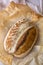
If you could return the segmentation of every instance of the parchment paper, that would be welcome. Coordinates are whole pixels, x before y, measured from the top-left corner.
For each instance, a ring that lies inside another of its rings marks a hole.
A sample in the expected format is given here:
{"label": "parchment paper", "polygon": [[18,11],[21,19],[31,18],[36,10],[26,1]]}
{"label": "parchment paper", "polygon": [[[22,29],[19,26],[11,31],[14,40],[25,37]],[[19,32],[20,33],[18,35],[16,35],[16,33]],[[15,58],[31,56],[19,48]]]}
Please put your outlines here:
{"label": "parchment paper", "polygon": [[[43,18],[40,19],[36,24],[38,25],[39,28],[39,35],[40,35],[39,38],[38,42],[36,44],[30,53],[24,58],[23,59],[18,59],[14,57],[12,65],[43,65]],[[16,2],[16,3],[20,3],[20,4],[22,3],[26,5],[26,4],[32,8],[32,10],[33,10],[38,13],[38,14],[43,15],[42,11],[43,12],[39,5],[40,5],[40,3],[39,0],[36,0],[37,2],[35,2],[35,0],[31,0],[31,3],[30,0],[27,1],[27,0],[22,0],[20,1],[20,0],[13,0],[14,2]],[[9,3],[10,3],[12,0],[0,0],[0,10],[3,10],[5,7],[8,6]],[[32,3],[32,1],[35,3]],[[37,6],[39,7],[37,8]],[[37,5],[37,4],[39,4]],[[42,1],[42,0],[41,0]],[[35,6],[34,5],[35,5]],[[31,6],[32,6],[32,7]],[[1,65],[1,64],[0,64]]]}

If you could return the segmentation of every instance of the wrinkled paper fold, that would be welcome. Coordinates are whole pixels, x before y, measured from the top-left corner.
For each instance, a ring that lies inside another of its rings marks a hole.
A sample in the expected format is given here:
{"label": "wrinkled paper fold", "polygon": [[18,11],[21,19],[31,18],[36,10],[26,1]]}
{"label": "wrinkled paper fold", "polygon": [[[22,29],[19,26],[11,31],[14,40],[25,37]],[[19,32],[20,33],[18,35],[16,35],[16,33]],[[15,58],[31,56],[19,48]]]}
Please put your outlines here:
{"label": "wrinkled paper fold", "polygon": [[4,8],[12,1],[14,1],[16,3],[24,4],[30,6],[31,9],[42,16],[43,16],[43,0],[0,0],[0,10]]}

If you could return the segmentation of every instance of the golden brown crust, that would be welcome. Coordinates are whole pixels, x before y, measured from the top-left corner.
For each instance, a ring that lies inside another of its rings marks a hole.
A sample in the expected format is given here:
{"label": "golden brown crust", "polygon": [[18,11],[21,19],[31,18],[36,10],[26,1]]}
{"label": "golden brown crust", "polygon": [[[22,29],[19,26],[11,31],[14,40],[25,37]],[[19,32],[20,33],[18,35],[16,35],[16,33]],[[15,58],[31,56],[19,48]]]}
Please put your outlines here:
{"label": "golden brown crust", "polygon": [[[14,53],[14,55],[20,55],[26,52],[27,50],[31,49],[31,47],[33,47],[34,44],[34,40],[35,40],[35,43],[37,39],[36,36],[37,36],[37,31],[36,30],[37,30],[37,27],[33,25],[35,25],[29,22],[28,19],[25,20],[24,18],[23,20],[19,21],[16,22],[16,24],[15,24],[10,28],[10,30],[8,31],[8,34],[6,36],[4,41],[4,47],[5,49],[8,53],[12,53],[13,54]],[[26,33],[29,33],[24,35],[26,35],[26,39],[25,39],[25,42],[23,42],[23,46],[20,46],[22,41],[24,41],[21,39],[23,37],[24,38],[25,36],[24,37],[23,36],[21,36],[21,32],[22,32],[22,34],[24,34],[24,32],[28,28],[28,31],[26,31]],[[28,27],[30,26],[34,26],[29,29]],[[20,46],[17,51],[17,47]],[[20,40],[22,40],[20,41]],[[20,42],[20,44],[19,43]],[[30,44],[28,45],[28,44]],[[29,35],[28,34],[29,34]],[[35,40],[36,39],[36,40]],[[25,43],[25,44],[24,43]],[[16,51],[15,51],[16,50]],[[15,53],[14,52],[15,52]]]}

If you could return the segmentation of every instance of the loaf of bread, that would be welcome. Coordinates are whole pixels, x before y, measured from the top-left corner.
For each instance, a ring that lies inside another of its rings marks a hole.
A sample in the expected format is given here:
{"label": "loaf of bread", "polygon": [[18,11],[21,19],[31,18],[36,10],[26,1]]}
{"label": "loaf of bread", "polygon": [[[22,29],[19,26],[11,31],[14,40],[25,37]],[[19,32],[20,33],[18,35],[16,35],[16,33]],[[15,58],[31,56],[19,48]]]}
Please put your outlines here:
{"label": "loaf of bread", "polygon": [[15,22],[17,23],[13,25],[9,30],[5,38],[4,43],[4,47],[7,52],[13,54],[11,55],[15,54],[13,55],[17,57],[22,57],[26,55],[27,53],[28,55],[28,53],[33,47],[33,46],[36,42],[38,35],[38,30],[35,24],[34,26],[33,24],[28,21],[30,20],[24,19],[20,21]]}

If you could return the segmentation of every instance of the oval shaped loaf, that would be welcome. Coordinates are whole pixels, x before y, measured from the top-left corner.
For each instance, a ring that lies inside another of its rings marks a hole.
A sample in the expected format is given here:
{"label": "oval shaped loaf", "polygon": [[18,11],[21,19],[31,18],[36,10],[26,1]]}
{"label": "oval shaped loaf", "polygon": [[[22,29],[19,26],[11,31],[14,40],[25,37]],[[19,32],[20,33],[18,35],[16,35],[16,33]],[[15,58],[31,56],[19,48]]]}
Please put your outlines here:
{"label": "oval shaped loaf", "polygon": [[[37,39],[38,33],[37,26],[34,25],[29,23],[27,20],[26,22],[24,18],[22,21],[15,22],[17,23],[13,25],[8,32],[5,38],[4,42],[4,46],[5,50],[9,53],[14,54],[14,56],[19,57],[23,57],[24,56],[27,54],[27,50],[29,52],[31,50]],[[24,54],[25,54],[25,55],[24,55]]]}

